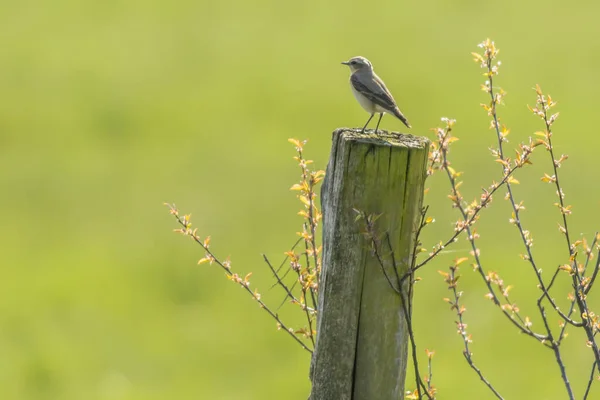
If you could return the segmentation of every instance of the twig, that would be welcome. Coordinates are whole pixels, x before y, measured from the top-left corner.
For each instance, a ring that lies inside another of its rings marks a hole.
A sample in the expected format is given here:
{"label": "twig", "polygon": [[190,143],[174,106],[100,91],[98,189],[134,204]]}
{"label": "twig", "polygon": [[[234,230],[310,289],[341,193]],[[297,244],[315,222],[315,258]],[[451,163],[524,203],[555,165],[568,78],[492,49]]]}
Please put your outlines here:
{"label": "twig", "polygon": [[[284,266],[289,256],[286,253],[286,256],[281,263],[277,269],[276,272],[278,274]],[[289,251],[292,252],[303,239],[302,238],[298,238],[296,242],[294,244],[290,249]],[[283,279],[284,279],[289,271],[288,269],[282,278]],[[274,284],[273,287],[277,285],[278,284]]]}
{"label": "twig", "polygon": [[[365,220],[366,233],[366,237],[370,240],[371,244],[371,249],[373,254],[377,260],[387,281],[389,285],[396,293],[401,294],[401,287],[395,287],[391,279],[386,270],[384,261],[380,252],[379,245],[379,241],[376,236],[377,234],[375,230],[374,222],[377,218],[376,216],[368,215],[363,211],[357,210],[355,208],[355,212],[359,213],[359,218]],[[397,273],[395,266],[394,269]]]}
{"label": "twig", "polygon": [[[488,289],[490,298],[501,310],[504,315],[522,332],[534,338],[543,343],[548,337],[541,335],[534,332],[527,326],[521,322],[522,318],[515,313],[520,321],[518,321],[503,307],[492,285],[493,280],[488,277],[484,271],[481,262],[478,249],[475,243],[475,236],[471,231],[469,222],[463,225],[472,249],[471,253],[474,258],[477,269],[484,283]],[[471,217],[469,217],[469,213],[462,204],[462,197],[458,190],[458,185],[455,178],[456,174],[450,167],[448,159],[448,146],[440,146],[442,163],[441,164],[447,175],[451,188],[451,198],[455,207],[458,209],[464,221],[473,220],[476,212],[482,208],[476,207],[471,213]],[[502,182],[506,183],[514,170],[513,168],[504,177]],[[446,128],[447,136],[452,128],[452,123],[448,123]],[[494,189],[486,195],[485,199],[490,199]],[[511,306],[513,313],[515,308]],[[495,187],[500,188],[500,184]],[[439,140],[443,141],[443,138]]]}
{"label": "twig", "polygon": [[[417,259],[420,252],[420,248],[421,244],[420,238],[424,227],[429,224],[427,213],[429,209],[429,206],[424,206],[421,211],[421,216],[420,220],[419,225],[415,234],[414,242],[412,252],[412,257],[409,272],[402,276],[399,280],[399,284],[401,285],[407,277],[411,276],[411,283],[414,278],[414,273],[417,269]],[[430,220],[433,221],[433,219]]]}
{"label": "twig", "polygon": [[427,384],[427,388],[428,392],[431,392],[432,390],[432,386],[431,384],[433,376],[432,367],[432,360],[433,356],[432,352],[427,351],[428,359],[428,371]]}
{"label": "twig", "polygon": [[311,162],[303,158],[303,147],[295,142],[298,154],[298,159],[302,172],[302,180],[304,187],[305,196],[308,203],[306,207],[309,212],[305,216],[309,223],[310,234],[308,240],[305,236],[305,241],[310,245],[314,260],[314,269],[318,283],[320,280],[320,274],[321,266],[318,255],[319,251],[316,244],[316,230],[318,222],[322,216],[316,209],[314,202],[316,195],[314,191],[315,185],[322,180],[325,172],[321,171],[309,172],[307,165]]}
{"label": "twig", "polygon": [[280,285],[279,286],[283,288],[286,293],[286,297],[289,297],[293,302],[297,302],[297,300],[291,291],[287,286],[281,279],[269,260],[265,254],[262,254],[264,260],[273,274],[273,275],[276,279],[276,283],[272,286]]}
{"label": "twig", "polygon": [[[310,294],[310,296],[314,310],[317,310],[318,306],[316,295],[316,290],[313,289],[313,285],[308,287]],[[309,245],[308,243],[305,239],[305,257],[307,269],[309,271],[311,270],[311,266],[309,252],[308,253]],[[305,299],[305,303],[306,301],[306,290],[303,284],[303,292]],[[312,324],[309,320],[309,325],[313,325]],[[311,329],[311,337],[312,335],[312,327]],[[307,226],[305,222],[304,227]]]}
{"label": "twig", "polygon": [[583,400],[586,400],[589,394],[592,384],[594,380],[594,372],[596,365],[597,367],[597,363],[595,360],[594,362],[592,365],[592,366],[589,379],[587,384],[585,394],[584,392]]}
{"label": "twig", "polygon": [[540,298],[537,303],[541,314],[544,325],[546,329],[551,346],[550,346],[553,351],[555,358],[560,370],[562,380],[565,385],[570,400],[574,400],[574,396],[570,382],[568,378],[563,360],[560,351],[560,343],[554,340],[552,332],[548,322],[544,307],[541,303],[543,298]]}
{"label": "twig", "polygon": [[415,374],[415,379],[417,387],[418,397],[420,399],[422,398],[421,389],[422,388],[426,397],[431,400],[433,400],[433,398],[429,393],[420,375],[419,368],[417,353],[417,347],[413,329],[412,324],[412,319],[410,316],[409,306],[407,304],[407,298],[401,293],[403,309],[408,332],[411,345],[411,353],[413,362],[413,366]]}
{"label": "twig", "polygon": [[434,251],[429,254],[428,257],[414,267],[412,271],[401,278],[404,279],[424,266],[441,252],[448,246],[456,241],[459,235],[463,232],[476,221],[479,215],[480,211],[488,206],[492,199],[492,195],[505,184],[515,170],[519,168],[518,166],[514,166],[499,183],[492,184],[489,191],[486,191],[482,196],[482,201],[476,206],[475,206],[471,215],[463,221],[460,221],[455,229],[454,234]]}
{"label": "twig", "polygon": [[595,281],[597,276],[600,269],[600,250],[598,250],[597,256],[597,260],[595,265],[594,270],[589,282],[586,287],[584,291],[585,294],[587,295],[591,289]]}
{"label": "twig", "polygon": [[[417,385],[417,390],[418,398],[421,400],[420,387],[423,387],[424,392],[428,399],[434,399],[430,382],[431,376],[431,358],[429,358],[428,364],[428,368],[430,376],[427,382],[427,387],[424,386],[419,370],[417,352],[417,347],[412,324],[412,315],[413,303],[412,303],[414,287],[414,282],[412,278],[406,286],[408,290],[406,296],[402,293],[403,282],[400,277],[398,271],[398,266],[396,259],[389,232],[386,232],[386,239],[390,253],[393,271],[394,271],[400,294],[402,301],[403,308],[411,345],[411,352]],[[421,225],[415,237],[415,242],[418,240],[418,236],[424,224],[425,215],[428,207],[426,207],[421,216]]]}
{"label": "twig", "polygon": [[[572,390],[560,352],[559,342],[554,341],[553,335],[549,325],[544,308],[541,303],[544,296],[547,299],[559,315],[567,322],[576,325],[577,323],[564,314],[555,303],[549,293],[549,289],[545,287],[544,282],[541,276],[541,271],[536,264],[531,249],[533,242],[530,233],[523,228],[520,218],[520,212],[523,208],[522,204],[517,205],[511,186],[511,182],[506,182],[507,192],[513,211],[513,217],[510,221],[517,226],[519,232],[527,253],[526,259],[528,260],[538,281],[538,286],[544,295],[537,302],[539,311],[546,329],[548,339],[550,343],[560,370],[562,379],[566,387],[570,399],[574,399]],[[494,93],[493,78],[498,72],[498,68],[499,64],[493,67],[492,63],[497,53],[493,42],[488,41],[482,45],[485,49],[485,63],[487,67],[488,82],[486,82],[487,90],[490,96],[490,106],[487,114],[492,116],[492,126],[495,130],[498,143],[497,157],[503,167],[504,173],[508,169],[509,161],[504,157],[503,143],[508,132],[504,127],[501,133],[497,111],[497,105],[501,100],[503,93],[501,89],[499,94]],[[555,273],[550,283],[551,287],[556,277]],[[518,154],[518,161],[521,157]]]}
{"label": "twig", "polygon": [[[535,262],[531,248],[533,241],[529,232],[523,228],[520,217],[520,212],[523,208],[522,204],[517,205],[512,190],[510,182],[506,183],[508,196],[513,212],[513,217],[511,221],[517,226],[521,238],[526,249],[527,255],[525,258],[531,265],[538,282],[539,288],[559,315],[567,322],[575,326],[581,326],[581,324],[573,320],[562,312],[558,306],[551,297],[548,290],[545,286],[541,273]],[[499,95],[494,92],[493,77],[497,72],[497,67],[491,65],[496,53],[495,48],[492,42],[491,47],[486,47],[486,64],[488,72],[488,78],[487,87],[490,98],[490,106],[487,114],[493,117],[492,124],[495,130],[498,142],[498,158],[503,166],[505,174],[507,169],[508,161],[504,155],[503,144],[505,137],[500,130],[499,120],[497,113],[497,105],[503,93]],[[487,46],[490,46],[488,42]]]}
{"label": "twig", "polygon": [[588,345],[592,348],[596,363],[600,365],[600,349],[595,340],[595,329],[590,318],[590,312],[587,304],[583,282],[583,278],[579,270],[577,262],[577,253],[574,246],[571,242],[569,234],[567,215],[570,214],[570,206],[565,206],[564,199],[564,194],[559,179],[558,169],[567,156],[563,156],[558,161],[554,156],[554,151],[551,138],[553,133],[551,127],[557,118],[559,113],[548,116],[548,110],[555,105],[550,96],[546,99],[539,85],[536,85],[537,103],[538,107],[531,110],[544,121],[545,129],[546,148],[550,155],[554,174],[549,181],[554,183],[556,188],[563,225],[558,227],[564,235],[568,249],[571,266],[570,272],[573,284],[575,300],[583,320],[583,328],[588,339]]}
{"label": "twig", "polygon": [[[596,278],[598,271],[600,267],[600,250],[598,250],[597,256],[597,260],[592,277],[585,288],[584,293],[587,295],[593,284]],[[587,255],[586,261],[583,270],[582,274],[586,273],[589,263],[589,262],[592,257],[592,251],[598,240],[598,232],[596,232],[589,251],[586,251]],[[563,324],[559,337],[557,341],[558,345],[560,345],[565,336],[567,324]],[[569,311],[566,315],[570,317],[574,311],[576,302],[576,300],[574,296],[571,302]],[[559,273],[560,269],[561,268],[557,268],[555,275]]]}
{"label": "twig", "polygon": [[229,278],[240,285],[260,306],[263,309],[277,322],[278,326],[286,332],[305,350],[312,354],[312,350],[305,345],[294,333],[293,329],[286,327],[286,326],[276,313],[275,313],[262,301],[258,292],[253,292],[249,287],[248,275],[244,278],[239,277],[238,274],[232,272],[229,266],[220,261],[210,250],[207,243],[207,240],[202,241],[196,233],[196,230],[191,230],[191,224],[189,220],[189,216],[180,217],[177,209],[174,205],[166,204],[170,207],[171,213],[182,227],[182,229],[175,230],[190,237],[203,248],[206,253],[205,257],[202,261],[206,259],[209,262],[214,262],[221,267]]}
{"label": "twig", "polygon": [[[291,290],[281,279],[270,262],[265,254],[263,254],[263,257],[265,262],[273,273],[274,277],[276,278],[277,282],[276,284],[283,288],[286,293],[286,297],[287,297],[293,302],[301,305],[301,303],[294,295]],[[316,311],[314,309],[307,306],[305,306],[306,310],[312,312]]]}
{"label": "twig", "polygon": [[463,340],[464,348],[463,354],[468,364],[476,373],[482,381],[498,399],[504,399],[493,386],[485,377],[479,368],[477,367],[472,358],[472,353],[470,352],[469,345],[471,343],[471,339],[466,330],[467,325],[464,323],[463,314],[466,309],[460,303],[460,299],[462,292],[457,292],[457,283],[458,277],[456,274],[460,262],[456,261],[454,265],[450,266],[450,274],[445,274],[444,272],[446,282],[453,295],[454,301],[447,300],[451,307],[451,308],[455,310],[458,318],[457,324],[458,332]]}
{"label": "twig", "polygon": [[[369,241],[371,242],[372,252],[381,268],[385,277],[392,289],[401,296],[401,303],[403,308],[403,312],[410,340],[413,365],[415,376],[417,395],[420,400],[424,394],[429,400],[435,400],[430,394],[420,375],[417,354],[417,347],[412,326],[411,309],[412,303],[409,291],[409,296],[405,296],[402,290],[402,286],[396,288],[393,284],[386,270],[384,261],[381,255],[380,242],[377,238],[374,223],[377,218],[367,214],[359,210],[355,210],[359,215],[358,219],[364,219],[367,230],[365,234]],[[388,233],[387,237],[388,245],[390,246],[392,267],[396,274],[397,282],[399,282],[399,276],[397,272],[398,265],[396,263],[395,256]],[[412,281],[408,286],[412,288]]]}

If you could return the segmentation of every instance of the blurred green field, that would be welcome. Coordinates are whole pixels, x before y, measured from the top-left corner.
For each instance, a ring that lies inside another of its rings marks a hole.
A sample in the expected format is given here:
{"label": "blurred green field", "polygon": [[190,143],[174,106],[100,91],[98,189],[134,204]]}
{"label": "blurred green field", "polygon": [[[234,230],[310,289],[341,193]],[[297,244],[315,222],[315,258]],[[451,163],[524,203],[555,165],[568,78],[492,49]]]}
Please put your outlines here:
{"label": "blurred green field", "polygon": [[[63,0],[2,2],[0,16],[0,185],[2,192],[0,311],[0,399],[122,400],[153,399],[306,399],[309,389],[309,358],[247,296],[212,266],[195,266],[202,253],[192,243],[172,233],[175,223],[162,202],[175,202],[212,241],[216,254],[230,257],[239,273],[254,272],[252,281],[272,304],[283,298],[276,290],[268,290],[271,280],[259,254],[263,252],[278,260],[300,229],[299,204],[288,188],[300,177],[287,138],[309,139],[307,154],[323,169],[328,157],[332,129],[343,126],[362,126],[367,116],[350,95],[347,68],[338,63],[359,54],[372,61],[414,127],[410,133],[430,136],[442,116],[457,118],[454,167],[465,172],[464,194],[470,199],[501,172],[487,150],[495,141],[479,103],[488,101],[479,86],[484,78],[470,55],[480,41],[491,36],[501,49],[502,69],[497,83],[509,93],[500,116],[511,129],[509,149],[542,127],[524,106],[535,102],[534,85],[538,83],[559,101],[560,117],[554,138],[557,152],[571,155],[562,171],[567,203],[573,204],[572,232],[590,237],[600,226],[597,177],[597,72],[600,54],[599,2],[521,1],[490,2],[460,1],[403,2],[283,1],[123,1],[85,2]],[[484,297],[483,287],[467,266],[462,281],[475,360],[507,399],[564,399],[566,394],[551,352],[517,334]],[[463,240],[422,274],[415,298],[418,346],[435,350],[434,379],[441,399],[485,399],[492,398],[463,360],[452,313],[441,299],[449,294],[437,270],[446,268],[452,259],[469,253]],[[484,265],[499,272],[514,288],[511,294],[539,331],[543,329],[533,302],[537,295],[529,266],[520,260],[521,246],[509,221],[509,206],[498,197],[479,227]],[[539,150],[532,168],[518,175],[517,196],[525,200],[524,223],[533,233],[537,258],[548,271],[567,259],[562,239],[558,234],[554,190],[538,180],[549,167],[546,154]],[[427,199],[437,222],[427,235],[430,244],[447,236],[457,216],[446,201],[447,182],[435,176]],[[577,397],[581,398],[592,360],[581,336],[568,337],[564,357]],[[384,129],[403,129],[401,123],[388,116],[381,122]],[[600,396],[600,388],[593,387],[591,399]]]}

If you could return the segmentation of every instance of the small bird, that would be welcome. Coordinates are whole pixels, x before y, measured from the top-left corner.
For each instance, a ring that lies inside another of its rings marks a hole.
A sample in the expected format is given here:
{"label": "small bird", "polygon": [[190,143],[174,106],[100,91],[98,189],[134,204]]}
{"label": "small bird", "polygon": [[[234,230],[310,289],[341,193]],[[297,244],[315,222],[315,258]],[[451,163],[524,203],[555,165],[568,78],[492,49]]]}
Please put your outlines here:
{"label": "small bird", "polygon": [[351,88],[355,97],[363,108],[371,114],[366,124],[362,129],[363,133],[376,112],[381,113],[374,133],[377,133],[378,127],[385,112],[392,114],[402,121],[409,129],[411,126],[398,107],[393,97],[383,82],[375,73],[372,65],[370,61],[363,57],[358,56],[341,63],[349,66],[352,73],[350,79]]}

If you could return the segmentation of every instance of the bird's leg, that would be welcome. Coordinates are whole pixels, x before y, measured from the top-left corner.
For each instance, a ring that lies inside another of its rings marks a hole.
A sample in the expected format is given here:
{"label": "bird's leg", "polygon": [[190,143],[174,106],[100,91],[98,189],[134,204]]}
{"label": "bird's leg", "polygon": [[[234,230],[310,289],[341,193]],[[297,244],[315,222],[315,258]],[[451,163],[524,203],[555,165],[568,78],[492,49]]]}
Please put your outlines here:
{"label": "bird's leg", "polygon": [[377,134],[378,127],[382,118],[384,113],[380,113],[380,116],[378,122],[376,126],[375,134]]}
{"label": "bird's leg", "polygon": [[361,131],[361,133],[364,133],[367,126],[369,122],[370,122],[374,115],[374,113],[372,113],[370,117],[364,126]]}

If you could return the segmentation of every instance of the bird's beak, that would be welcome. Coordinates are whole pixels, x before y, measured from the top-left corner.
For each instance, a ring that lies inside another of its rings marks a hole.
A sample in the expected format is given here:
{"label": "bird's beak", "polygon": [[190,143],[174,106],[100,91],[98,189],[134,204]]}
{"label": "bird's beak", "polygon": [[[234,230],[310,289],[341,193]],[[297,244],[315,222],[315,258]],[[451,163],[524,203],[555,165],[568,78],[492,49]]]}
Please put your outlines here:
{"label": "bird's beak", "polygon": [[345,62],[341,62],[341,64],[345,65],[349,65],[349,62],[347,61],[343,61]]}

